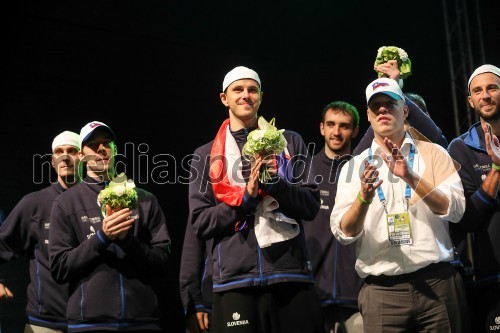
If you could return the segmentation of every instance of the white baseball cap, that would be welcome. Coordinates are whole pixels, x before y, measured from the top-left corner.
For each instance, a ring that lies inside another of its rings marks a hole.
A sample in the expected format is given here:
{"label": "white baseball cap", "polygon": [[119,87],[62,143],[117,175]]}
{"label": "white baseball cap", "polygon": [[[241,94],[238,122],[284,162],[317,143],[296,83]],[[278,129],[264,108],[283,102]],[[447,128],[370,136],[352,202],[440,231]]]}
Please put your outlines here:
{"label": "white baseball cap", "polygon": [[52,145],[52,152],[54,152],[57,147],[64,145],[70,145],[74,146],[79,149],[80,149],[80,138],[78,134],[74,132],[70,131],[64,131],[56,136],[53,140]]}
{"label": "white baseball cap", "polygon": [[470,85],[472,80],[478,75],[486,73],[492,73],[500,77],[500,70],[498,67],[488,64],[486,64],[479,67],[473,72],[468,81],[468,90],[470,93]]}
{"label": "white baseball cap", "polygon": [[91,136],[94,131],[99,128],[106,129],[111,135],[111,137],[114,141],[116,137],[114,133],[110,127],[103,123],[98,121],[92,121],[83,126],[80,132],[80,147],[83,147],[83,142],[87,141]]}
{"label": "white baseball cap", "polygon": [[261,86],[261,82],[259,77],[257,73],[253,70],[249,68],[242,66],[238,66],[233,69],[227,73],[224,79],[222,88],[223,87],[222,91],[224,92],[230,84],[238,80],[245,79],[252,79],[256,81],[259,85],[260,88]]}
{"label": "white baseball cap", "polygon": [[404,95],[399,85],[395,80],[388,78],[378,78],[369,84],[366,89],[366,99],[368,104],[371,98],[375,95],[379,93],[383,93],[395,100],[399,100],[401,99],[405,101]]}

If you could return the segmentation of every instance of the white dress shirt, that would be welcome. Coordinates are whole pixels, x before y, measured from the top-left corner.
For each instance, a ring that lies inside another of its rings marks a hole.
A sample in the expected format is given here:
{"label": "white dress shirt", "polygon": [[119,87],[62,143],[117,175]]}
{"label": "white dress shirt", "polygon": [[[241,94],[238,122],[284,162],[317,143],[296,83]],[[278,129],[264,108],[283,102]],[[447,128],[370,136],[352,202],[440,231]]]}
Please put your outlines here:
{"label": "white dress shirt", "polygon": [[438,215],[432,212],[420,197],[412,190],[408,209],[405,197],[406,183],[392,174],[380,156],[383,149],[373,140],[371,147],[373,162],[377,167],[379,178],[383,180],[381,187],[386,200],[387,212],[391,214],[409,212],[411,225],[412,245],[389,246],[387,215],[376,191],[372,203],[369,205],[361,232],[352,237],[346,236],[340,228],[341,219],[351,206],[361,188],[361,178],[364,168],[364,160],[369,158],[369,148],[356,156],[343,166],[340,174],[335,204],[331,214],[331,229],[335,237],[344,245],[357,241],[357,259],[355,267],[359,275],[363,278],[369,275],[398,275],[413,272],[432,263],[453,261],[453,246],[449,235],[448,222],[459,222],[465,211],[465,199],[462,184],[453,161],[446,150],[437,144],[414,140],[406,134],[401,150],[407,160],[411,145],[415,145],[413,171],[442,192],[449,199],[449,206],[446,215]]}

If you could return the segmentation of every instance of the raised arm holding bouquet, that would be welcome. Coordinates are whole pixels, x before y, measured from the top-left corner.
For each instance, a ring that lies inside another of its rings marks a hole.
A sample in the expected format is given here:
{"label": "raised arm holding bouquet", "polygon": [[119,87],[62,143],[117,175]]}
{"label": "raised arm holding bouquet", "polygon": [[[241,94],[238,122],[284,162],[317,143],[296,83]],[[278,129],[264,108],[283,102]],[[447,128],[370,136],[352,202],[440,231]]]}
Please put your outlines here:
{"label": "raised arm holding bouquet", "polygon": [[[392,79],[397,82],[402,90],[403,84],[403,80],[412,74],[412,64],[405,50],[395,46],[381,46],[378,50],[374,65],[374,69],[378,76]],[[409,98],[405,95],[405,101],[409,111],[408,115],[406,119],[405,130],[409,130],[413,136],[425,141],[434,142],[445,148],[449,145],[441,130],[434,121]],[[353,151],[353,155],[357,155],[370,146],[373,138],[373,128],[370,126],[361,139],[356,147]]]}
{"label": "raised arm holding bouquet", "polygon": [[405,79],[412,74],[411,69],[411,62],[409,58],[407,53],[401,48],[394,46],[381,46],[378,50],[374,65],[379,77],[389,77],[385,72],[377,70],[376,67],[387,63],[392,60],[395,60],[397,63],[397,67],[399,70],[399,79]]}

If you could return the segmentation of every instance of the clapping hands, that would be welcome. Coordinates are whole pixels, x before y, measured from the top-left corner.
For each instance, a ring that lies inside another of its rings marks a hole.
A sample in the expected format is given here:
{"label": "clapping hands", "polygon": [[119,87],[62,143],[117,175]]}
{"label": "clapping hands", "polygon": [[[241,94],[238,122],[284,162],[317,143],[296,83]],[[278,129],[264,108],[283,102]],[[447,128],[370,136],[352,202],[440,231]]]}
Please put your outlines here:
{"label": "clapping hands", "polygon": [[495,136],[492,132],[491,124],[485,123],[483,125],[483,129],[485,133],[485,136],[486,150],[488,154],[491,158],[493,163],[496,165],[500,165],[500,145],[499,140],[496,135]]}

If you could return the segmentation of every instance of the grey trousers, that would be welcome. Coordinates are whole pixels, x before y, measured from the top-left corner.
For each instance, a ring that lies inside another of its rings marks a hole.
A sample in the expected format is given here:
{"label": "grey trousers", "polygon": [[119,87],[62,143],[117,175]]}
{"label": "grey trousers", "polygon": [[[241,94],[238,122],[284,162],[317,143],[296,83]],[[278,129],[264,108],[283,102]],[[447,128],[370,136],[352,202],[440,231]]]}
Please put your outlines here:
{"label": "grey trousers", "polygon": [[460,275],[449,263],[439,263],[430,265],[412,273],[394,276],[368,276],[365,280],[358,297],[359,308],[362,315],[365,333],[378,332],[382,333],[409,332],[464,333],[470,331],[470,322],[468,318],[467,307],[464,284]]}

